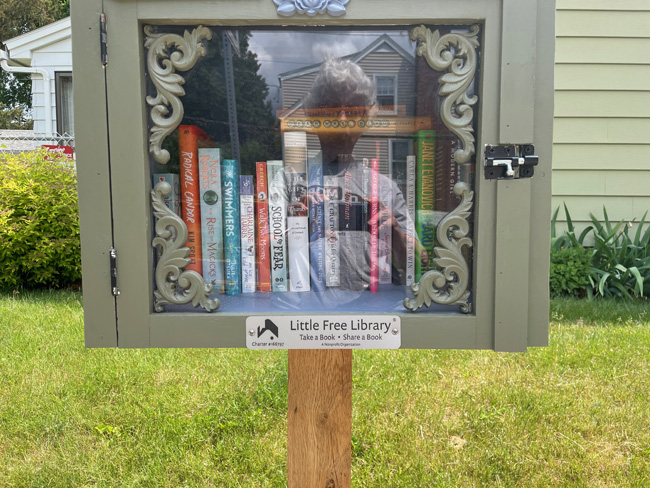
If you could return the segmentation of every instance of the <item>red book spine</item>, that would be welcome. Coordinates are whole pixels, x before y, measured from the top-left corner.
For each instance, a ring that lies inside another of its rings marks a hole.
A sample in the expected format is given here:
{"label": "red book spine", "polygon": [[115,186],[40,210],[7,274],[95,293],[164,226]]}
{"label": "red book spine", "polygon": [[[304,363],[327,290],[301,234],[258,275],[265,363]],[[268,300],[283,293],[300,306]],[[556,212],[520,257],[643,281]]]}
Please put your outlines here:
{"label": "red book spine", "polygon": [[268,196],[267,167],[266,162],[256,162],[256,192],[255,199],[256,205],[257,225],[257,291],[271,292],[270,252],[268,210]]}
{"label": "red book spine", "polygon": [[379,203],[379,159],[371,159],[370,212],[370,292],[378,292],[379,274],[378,251],[378,245],[379,241],[378,237]]}
{"label": "red book spine", "polygon": [[199,175],[198,168],[198,154],[199,140],[208,137],[199,127],[188,125],[180,125],[179,130],[179,146],[182,214],[182,218],[186,225],[188,233],[188,237],[185,246],[190,249],[190,262],[184,269],[194,271],[202,275],[202,253],[201,230],[200,201]]}

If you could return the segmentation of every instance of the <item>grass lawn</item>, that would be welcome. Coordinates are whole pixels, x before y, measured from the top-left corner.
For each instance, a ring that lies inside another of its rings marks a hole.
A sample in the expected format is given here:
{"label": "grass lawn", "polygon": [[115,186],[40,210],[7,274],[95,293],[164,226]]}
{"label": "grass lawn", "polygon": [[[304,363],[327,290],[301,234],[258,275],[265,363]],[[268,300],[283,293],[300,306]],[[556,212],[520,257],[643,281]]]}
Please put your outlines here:
{"label": "grass lawn", "polygon": [[[353,386],[353,487],[650,487],[650,302],[621,303],[557,300],[552,303],[551,347],[515,354],[473,351],[355,351]],[[286,420],[287,354],[283,351],[211,350],[85,350],[83,343],[81,294],[61,292],[0,296],[0,487],[286,487]]]}

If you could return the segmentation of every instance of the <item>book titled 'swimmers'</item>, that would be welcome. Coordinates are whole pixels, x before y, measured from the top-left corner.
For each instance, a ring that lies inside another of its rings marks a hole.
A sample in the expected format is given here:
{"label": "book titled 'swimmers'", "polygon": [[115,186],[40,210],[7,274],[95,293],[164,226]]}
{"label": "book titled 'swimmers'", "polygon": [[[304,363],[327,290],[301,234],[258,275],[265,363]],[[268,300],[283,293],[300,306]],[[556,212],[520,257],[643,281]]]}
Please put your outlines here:
{"label": "book titled 'swimmers'", "polygon": [[269,239],[269,227],[268,194],[267,171],[266,162],[256,162],[256,194],[257,252],[256,256],[257,264],[257,291],[271,292],[270,254]]}
{"label": "book titled 'swimmers'", "polygon": [[233,295],[241,293],[241,242],[240,237],[241,233],[240,216],[240,196],[239,161],[227,159],[223,161],[223,192],[224,214],[225,276],[226,281],[225,286],[226,294]]}
{"label": "book titled 'swimmers'", "polygon": [[320,151],[314,153],[310,152],[308,156],[308,184],[309,206],[309,229],[311,276],[311,286],[313,291],[323,291],[326,286],[325,249],[325,231],[324,210],[323,187],[323,170]]}
{"label": "book titled 'swimmers'", "polygon": [[204,281],[213,286],[213,291],[217,293],[225,293],[224,261],[223,222],[223,216],[220,148],[199,148],[199,178],[201,209],[202,264]]}
{"label": "book titled 'swimmers'", "polygon": [[253,177],[250,175],[241,175],[240,180],[241,230],[241,255],[242,277],[242,289],[243,293],[252,293],[256,291],[255,248],[255,219],[254,198]]}
{"label": "book titled 'swimmers'", "polygon": [[269,219],[271,270],[272,291],[277,292],[284,292],[288,291],[287,269],[287,245],[286,241],[287,225],[287,207],[286,186],[284,174],[283,160],[271,160],[267,162],[267,172],[269,183]]}
{"label": "book titled 'swimmers'", "polygon": [[307,182],[305,173],[290,172],[287,174],[289,201],[289,212],[287,220],[288,231],[287,235],[288,247],[288,268],[290,287],[291,292],[304,292],[310,290],[309,249],[309,232],[307,198]]}

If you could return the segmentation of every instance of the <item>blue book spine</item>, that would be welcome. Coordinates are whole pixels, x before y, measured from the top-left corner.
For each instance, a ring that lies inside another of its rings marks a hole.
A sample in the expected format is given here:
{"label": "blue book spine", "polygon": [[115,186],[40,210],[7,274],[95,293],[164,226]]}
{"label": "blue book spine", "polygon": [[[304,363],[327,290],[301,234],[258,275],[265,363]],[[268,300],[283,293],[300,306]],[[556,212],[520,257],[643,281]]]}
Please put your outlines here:
{"label": "blue book spine", "polygon": [[225,272],[225,286],[226,294],[231,295],[239,294],[242,292],[241,269],[241,240],[240,201],[240,187],[239,162],[236,160],[229,160],[227,159],[223,161],[223,188],[224,222]]}
{"label": "blue book spine", "polygon": [[308,160],[308,181],[309,203],[309,229],[311,274],[311,286],[313,291],[324,291],[326,287],[325,254],[325,233],[323,187],[323,171],[320,151],[314,154],[309,153]]}

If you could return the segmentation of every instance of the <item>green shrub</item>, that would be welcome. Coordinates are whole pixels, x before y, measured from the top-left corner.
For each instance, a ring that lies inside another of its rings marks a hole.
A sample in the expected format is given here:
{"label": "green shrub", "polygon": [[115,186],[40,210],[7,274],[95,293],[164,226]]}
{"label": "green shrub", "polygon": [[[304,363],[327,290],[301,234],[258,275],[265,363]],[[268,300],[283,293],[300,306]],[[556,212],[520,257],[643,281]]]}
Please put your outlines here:
{"label": "green shrub", "polygon": [[[568,259],[559,251],[566,250],[570,255],[570,249],[578,249],[588,252],[590,256],[590,266],[586,277],[589,282],[587,289],[587,296],[635,298],[647,297],[650,293],[650,227],[644,229],[647,212],[643,216],[633,237],[629,237],[632,224],[621,221],[615,224],[610,222],[606,209],[603,208],[604,219],[600,220],[590,213],[592,225],[587,227],[577,238],[568,209],[564,206],[568,231],[557,237],[555,226],[559,208],[555,212],[552,219],[551,259],[552,263],[551,273],[553,277],[553,259],[563,260]],[[593,247],[584,247],[589,237],[593,238]],[[551,289],[554,294],[554,283],[551,281]],[[555,287],[559,284],[556,280]]]}
{"label": "green shrub", "polygon": [[0,289],[23,288],[65,287],[79,282],[81,277],[80,246],[75,164],[65,157],[43,150],[0,156]]}
{"label": "green shrub", "polygon": [[584,296],[589,285],[589,277],[591,261],[591,254],[589,250],[581,247],[569,247],[565,248],[551,248],[550,287],[552,297],[565,296]]}

